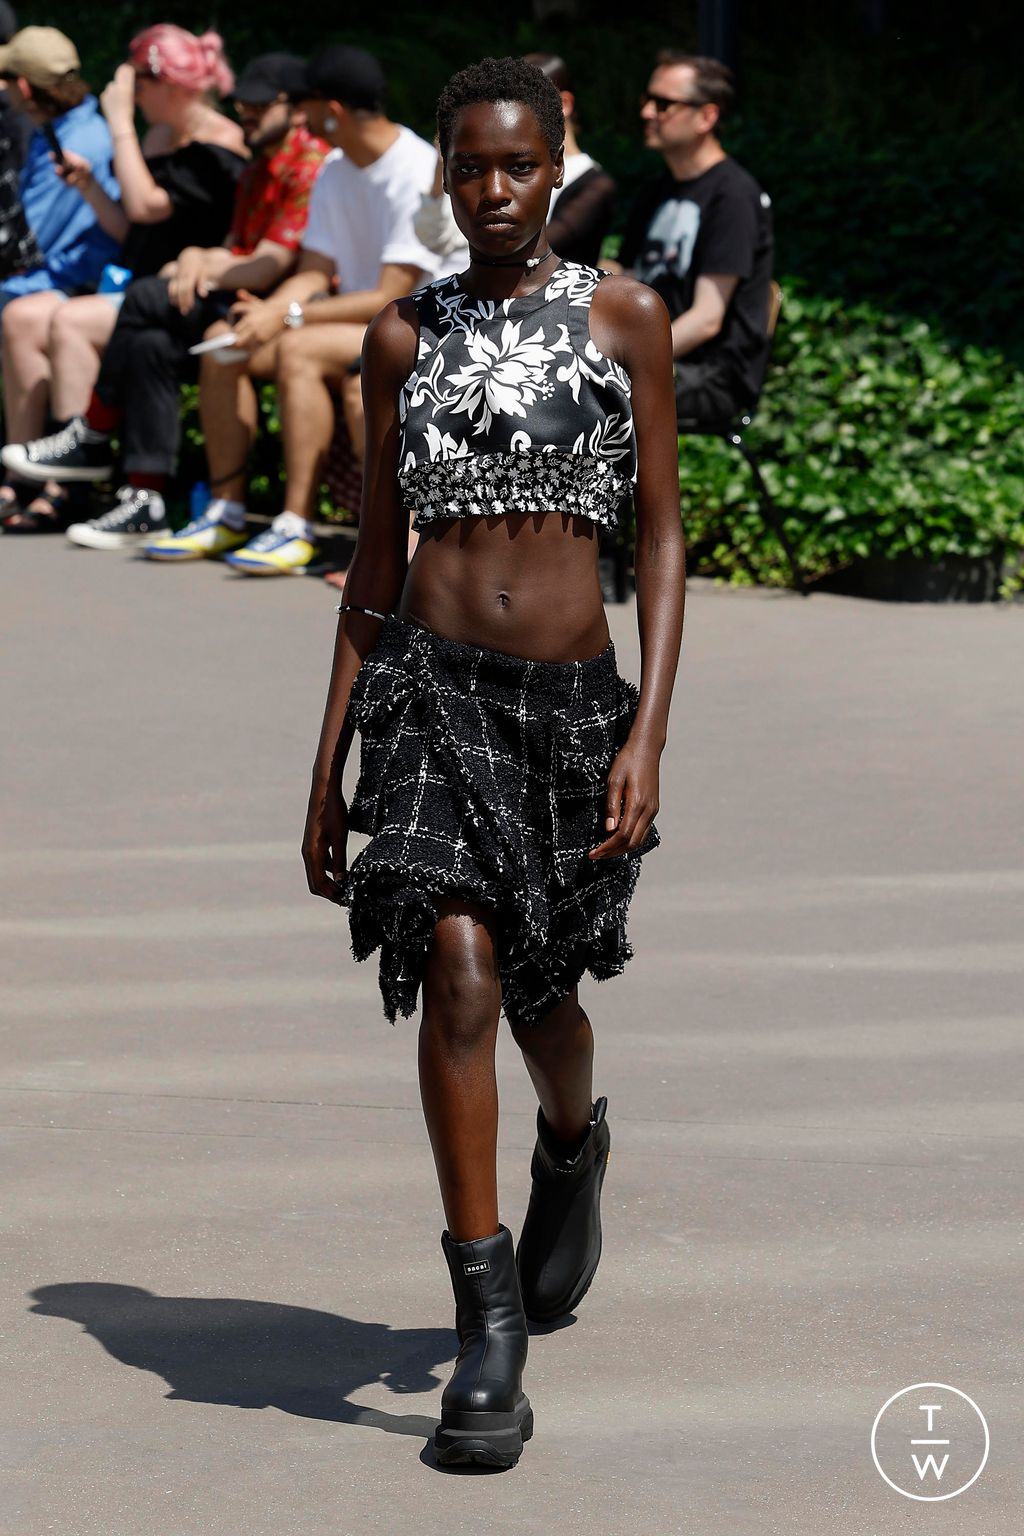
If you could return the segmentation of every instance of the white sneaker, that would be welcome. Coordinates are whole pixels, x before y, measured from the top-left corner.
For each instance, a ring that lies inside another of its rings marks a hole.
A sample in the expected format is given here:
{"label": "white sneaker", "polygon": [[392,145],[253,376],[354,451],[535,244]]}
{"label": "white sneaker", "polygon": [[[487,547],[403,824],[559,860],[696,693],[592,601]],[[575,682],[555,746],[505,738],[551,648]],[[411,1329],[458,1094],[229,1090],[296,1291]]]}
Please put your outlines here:
{"label": "white sneaker", "polygon": [[151,490],[124,486],[117,491],[117,504],[101,516],[86,522],[73,524],[67,530],[67,540],[77,545],[99,549],[119,548],[132,546],[154,535],[168,531],[168,522],[162,494]]}

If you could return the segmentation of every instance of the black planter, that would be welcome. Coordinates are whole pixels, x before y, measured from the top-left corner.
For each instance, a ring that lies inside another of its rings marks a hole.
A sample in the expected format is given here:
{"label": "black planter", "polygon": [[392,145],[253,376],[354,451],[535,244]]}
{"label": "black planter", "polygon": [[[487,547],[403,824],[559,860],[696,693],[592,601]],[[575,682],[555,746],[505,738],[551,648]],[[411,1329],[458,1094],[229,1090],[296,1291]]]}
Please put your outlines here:
{"label": "black planter", "polygon": [[955,602],[978,603],[996,601],[1006,559],[1003,552],[999,551],[987,556],[972,557],[952,555],[935,562],[905,554],[892,559],[874,556],[852,562],[849,566],[820,578],[810,584],[813,590],[885,601],[912,602]]}

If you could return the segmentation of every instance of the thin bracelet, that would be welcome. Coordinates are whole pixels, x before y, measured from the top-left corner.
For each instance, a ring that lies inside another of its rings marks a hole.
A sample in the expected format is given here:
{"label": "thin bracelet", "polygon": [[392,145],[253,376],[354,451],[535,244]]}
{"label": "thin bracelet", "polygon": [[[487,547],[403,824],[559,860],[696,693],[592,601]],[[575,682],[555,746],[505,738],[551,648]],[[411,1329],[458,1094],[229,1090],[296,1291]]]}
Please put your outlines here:
{"label": "thin bracelet", "polygon": [[362,612],[378,619],[383,620],[391,616],[368,608],[357,605],[345,604],[341,604],[336,607],[335,611],[339,613],[354,611]]}

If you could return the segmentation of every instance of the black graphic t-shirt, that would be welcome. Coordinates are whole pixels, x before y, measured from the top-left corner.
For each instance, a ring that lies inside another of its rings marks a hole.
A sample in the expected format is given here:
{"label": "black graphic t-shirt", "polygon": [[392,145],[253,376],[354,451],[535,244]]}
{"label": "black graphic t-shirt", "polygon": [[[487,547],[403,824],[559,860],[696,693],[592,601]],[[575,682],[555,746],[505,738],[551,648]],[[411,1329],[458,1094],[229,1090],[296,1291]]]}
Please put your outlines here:
{"label": "black graphic t-shirt", "polygon": [[760,391],[769,348],[767,331],[773,247],[771,200],[738,163],[728,156],[697,178],[680,182],[666,176],[642,193],[633,209],[618,257],[623,266],[662,295],[673,319],[693,306],[696,281],[701,274],[736,276],[739,280],[718,336],[686,355],[682,361],[706,364],[710,375],[741,405],[754,404]]}

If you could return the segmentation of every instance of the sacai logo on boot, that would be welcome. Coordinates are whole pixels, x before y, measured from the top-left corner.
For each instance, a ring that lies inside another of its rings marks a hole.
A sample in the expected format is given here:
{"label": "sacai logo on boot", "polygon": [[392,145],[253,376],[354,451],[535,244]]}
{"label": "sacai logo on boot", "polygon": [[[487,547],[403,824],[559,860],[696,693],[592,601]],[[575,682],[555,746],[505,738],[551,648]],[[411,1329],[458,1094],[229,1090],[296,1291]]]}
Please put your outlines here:
{"label": "sacai logo on boot", "polygon": [[464,1274],[470,1275],[488,1272],[490,1267],[488,1261],[484,1260],[464,1264]]}

